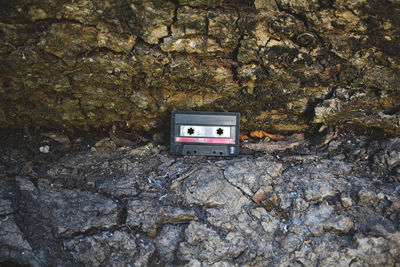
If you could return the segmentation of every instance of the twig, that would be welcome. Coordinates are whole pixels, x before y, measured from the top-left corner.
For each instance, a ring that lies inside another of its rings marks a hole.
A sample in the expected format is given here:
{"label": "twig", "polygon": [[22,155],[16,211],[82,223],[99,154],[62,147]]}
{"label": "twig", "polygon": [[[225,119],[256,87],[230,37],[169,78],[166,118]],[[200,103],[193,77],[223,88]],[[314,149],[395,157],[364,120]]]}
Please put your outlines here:
{"label": "twig", "polygon": [[185,179],[195,172],[197,169],[197,167],[194,167],[194,168],[185,174],[181,176],[176,179],[174,180],[178,182],[179,182]]}
{"label": "twig", "polygon": [[364,206],[359,205],[355,205],[347,207],[340,209],[336,212],[335,213],[332,217],[334,217],[338,215],[343,211],[348,210],[353,208],[357,208],[368,207],[373,206],[373,204],[369,204],[367,205],[362,205]]}
{"label": "twig", "polygon": [[173,181],[173,183],[170,188],[172,190],[176,189],[180,184],[180,182],[187,178],[195,172],[195,171],[199,168],[195,167],[194,168],[185,174],[177,178]]}

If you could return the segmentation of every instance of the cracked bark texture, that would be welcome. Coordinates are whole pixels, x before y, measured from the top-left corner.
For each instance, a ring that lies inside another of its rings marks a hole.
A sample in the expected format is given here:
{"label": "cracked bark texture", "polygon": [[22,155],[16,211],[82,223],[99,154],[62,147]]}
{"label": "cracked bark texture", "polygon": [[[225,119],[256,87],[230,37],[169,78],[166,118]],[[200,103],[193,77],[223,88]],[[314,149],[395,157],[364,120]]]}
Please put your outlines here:
{"label": "cracked bark texture", "polygon": [[97,0],[68,0],[2,1],[0,11],[0,122],[1,128],[18,128],[36,126],[61,129],[82,130],[97,129],[115,124],[141,131],[155,131],[166,127],[170,110],[174,109],[191,110],[238,111],[242,113],[242,124],[245,130],[260,128],[273,132],[289,133],[317,129],[321,126],[341,126],[368,132],[379,132],[388,135],[399,135],[400,76],[399,72],[400,26],[400,3],[396,1],[304,0],[300,1],[280,0],[231,1],[215,0],[178,0],[174,1],[140,0],[101,1]]}

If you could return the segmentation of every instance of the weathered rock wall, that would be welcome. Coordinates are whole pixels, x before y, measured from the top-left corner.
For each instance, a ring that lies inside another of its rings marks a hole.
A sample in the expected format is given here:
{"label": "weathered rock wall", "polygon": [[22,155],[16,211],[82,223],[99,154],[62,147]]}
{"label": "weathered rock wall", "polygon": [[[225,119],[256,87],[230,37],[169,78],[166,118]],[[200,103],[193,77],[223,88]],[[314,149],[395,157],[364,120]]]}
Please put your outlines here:
{"label": "weathered rock wall", "polygon": [[139,130],[152,130],[166,125],[169,111],[175,109],[227,111],[241,111],[243,129],[261,128],[265,130],[284,133],[304,131],[324,125],[341,125],[363,130],[378,129],[389,135],[399,134],[400,107],[400,52],[400,2],[396,0],[377,1],[323,0],[257,0],[253,1],[191,0],[162,1],[158,0],[77,0],[26,0],[2,1],[0,11],[0,80],[0,128],[15,128],[36,125],[48,128],[87,129],[106,127],[116,123]]}

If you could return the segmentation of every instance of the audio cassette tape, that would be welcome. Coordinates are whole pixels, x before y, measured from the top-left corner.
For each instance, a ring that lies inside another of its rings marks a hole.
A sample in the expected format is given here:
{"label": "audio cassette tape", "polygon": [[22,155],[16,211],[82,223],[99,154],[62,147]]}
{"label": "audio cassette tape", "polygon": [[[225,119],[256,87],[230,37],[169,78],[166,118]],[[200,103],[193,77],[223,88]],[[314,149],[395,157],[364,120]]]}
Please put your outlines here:
{"label": "audio cassette tape", "polygon": [[237,156],[239,152],[239,139],[240,113],[226,112],[208,112],[186,111],[172,111],[171,118],[171,141],[170,150],[171,154],[184,155],[228,156]]}

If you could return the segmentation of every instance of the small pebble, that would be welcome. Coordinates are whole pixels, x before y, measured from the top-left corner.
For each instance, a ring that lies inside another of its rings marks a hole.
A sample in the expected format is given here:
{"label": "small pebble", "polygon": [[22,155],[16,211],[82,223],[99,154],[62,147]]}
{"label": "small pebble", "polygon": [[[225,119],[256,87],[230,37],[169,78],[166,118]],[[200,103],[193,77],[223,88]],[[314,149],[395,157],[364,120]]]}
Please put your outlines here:
{"label": "small pebble", "polygon": [[114,234],[108,231],[107,231],[103,233],[105,234],[105,235],[109,237],[112,237],[113,235]]}
{"label": "small pebble", "polygon": [[39,149],[40,152],[43,153],[49,153],[50,147],[47,145],[43,145],[45,146],[41,146]]}

